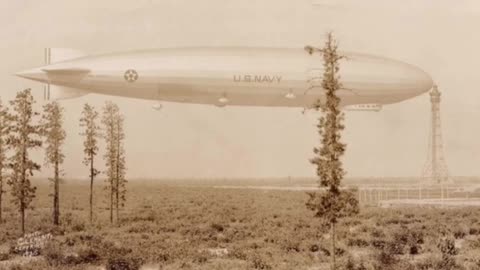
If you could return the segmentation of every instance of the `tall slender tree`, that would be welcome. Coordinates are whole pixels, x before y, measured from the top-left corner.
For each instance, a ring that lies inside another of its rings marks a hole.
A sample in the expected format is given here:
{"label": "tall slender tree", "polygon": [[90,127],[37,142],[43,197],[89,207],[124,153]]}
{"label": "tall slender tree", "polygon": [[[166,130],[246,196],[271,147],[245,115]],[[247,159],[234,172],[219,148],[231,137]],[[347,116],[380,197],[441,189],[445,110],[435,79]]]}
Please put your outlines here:
{"label": "tall slender tree", "polygon": [[117,144],[116,135],[117,129],[116,118],[119,113],[119,109],[117,105],[110,101],[105,104],[103,109],[102,122],[104,129],[104,138],[106,142],[106,151],[104,155],[104,159],[106,163],[106,169],[105,173],[107,177],[106,180],[107,184],[106,188],[108,192],[109,199],[110,217],[110,222],[113,223],[113,211],[115,204],[116,192],[117,192],[116,188],[117,156]]}
{"label": "tall slender tree", "polygon": [[90,208],[89,214],[90,222],[93,223],[93,189],[94,179],[100,172],[94,167],[95,158],[97,154],[99,149],[98,144],[98,139],[100,136],[100,128],[97,123],[98,113],[92,105],[85,104],[82,112],[82,116],[80,120],[80,126],[84,128],[84,131],[80,134],[85,137],[84,144],[84,152],[85,156],[83,162],[87,166],[89,166],[90,189],[89,204]]}
{"label": "tall slender tree", "polygon": [[7,151],[7,147],[6,143],[7,137],[9,133],[10,127],[10,118],[8,110],[8,107],[4,106],[0,99],[0,223],[2,223],[3,217],[3,208],[2,204],[3,200],[3,194],[5,193],[4,186],[4,171],[7,159],[6,153]]}
{"label": "tall slender tree", "polygon": [[29,150],[41,147],[42,143],[41,136],[41,127],[38,123],[37,117],[39,113],[33,110],[33,106],[35,102],[30,89],[27,89],[17,93],[15,100],[10,101],[13,111],[11,118],[11,129],[7,140],[7,144],[14,154],[9,158],[8,167],[11,171],[7,182],[11,186],[12,200],[18,207],[21,218],[21,230],[23,235],[25,232],[25,212],[31,205],[33,198],[35,198],[36,187],[32,186],[30,179],[34,172],[40,169],[40,165],[32,160],[29,155]]}
{"label": "tall slender tree", "polygon": [[347,146],[341,142],[341,132],[344,128],[343,122],[344,116],[340,108],[340,99],[336,93],[342,87],[339,74],[340,68],[340,62],[344,57],[337,52],[338,45],[332,33],[328,33],[326,43],[322,49],[307,47],[310,54],[318,52],[322,55],[324,71],[321,85],[325,92],[325,100],[316,101],[315,108],[321,110],[322,114],[317,125],[319,134],[321,138],[320,147],[315,147],[314,152],[315,156],[309,161],[316,166],[316,171],[319,178],[319,192],[309,193],[309,199],[306,204],[309,209],[315,211],[315,216],[320,218],[326,223],[330,225],[332,246],[331,255],[332,260],[331,265],[332,269],[336,270],[336,225],[339,219],[348,216],[356,214],[359,211],[358,202],[355,195],[352,191],[340,189],[341,181],[345,174],[341,159]]}
{"label": "tall slender tree", "polygon": [[63,127],[63,113],[64,109],[56,102],[51,102],[43,106],[44,111],[42,117],[42,130],[45,140],[45,165],[52,165],[54,170],[54,177],[49,179],[52,181],[54,189],[53,194],[53,225],[59,225],[60,223],[60,169],[60,165],[63,164],[65,156],[62,151],[62,147],[66,137],[66,133]]}
{"label": "tall slender tree", "polygon": [[126,183],[125,172],[126,174],[125,157],[124,143],[125,135],[123,126],[124,120],[124,116],[118,111],[115,117],[115,127],[116,131],[115,135],[116,147],[116,153],[115,166],[116,170],[115,175],[115,198],[116,216],[117,224],[119,221],[119,211],[120,207],[123,207],[126,199]]}

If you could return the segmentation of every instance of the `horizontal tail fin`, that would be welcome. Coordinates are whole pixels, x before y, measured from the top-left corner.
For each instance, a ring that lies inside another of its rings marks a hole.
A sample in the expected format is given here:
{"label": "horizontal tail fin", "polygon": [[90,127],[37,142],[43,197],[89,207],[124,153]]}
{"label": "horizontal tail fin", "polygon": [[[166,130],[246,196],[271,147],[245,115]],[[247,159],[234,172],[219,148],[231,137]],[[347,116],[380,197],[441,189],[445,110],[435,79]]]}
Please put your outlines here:
{"label": "horizontal tail fin", "polygon": [[[74,98],[82,96],[88,94],[88,92],[83,90],[61,86],[46,84],[44,87],[44,100],[60,100]],[[48,65],[59,62],[65,61],[82,57],[87,55],[86,54],[77,50],[65,48],[45,48],[45,64]],[[64,76],[66,75],[80,79],[84,77],[84,76],[91,71],[87,69],[75,68],[63,69],[49,68],[47,67],[41,70],[46,72],[48,76],[53,76],[60,75]]]}
{"label": "horizontal tail fin", "polygon": [[44,100],[50,101],[51,100],[62,100],[80,97],[89,93],[89,92],[79,89],[53,85],[47,84],[44,87]]}
{"label": "horizontal tail fin", "polygon": [[83,77],[91,71],[89,69],[81,68],[43,68],[42,71],[47,72],[48,75],[54,76],[55,74],[62,75],[67,75]]}

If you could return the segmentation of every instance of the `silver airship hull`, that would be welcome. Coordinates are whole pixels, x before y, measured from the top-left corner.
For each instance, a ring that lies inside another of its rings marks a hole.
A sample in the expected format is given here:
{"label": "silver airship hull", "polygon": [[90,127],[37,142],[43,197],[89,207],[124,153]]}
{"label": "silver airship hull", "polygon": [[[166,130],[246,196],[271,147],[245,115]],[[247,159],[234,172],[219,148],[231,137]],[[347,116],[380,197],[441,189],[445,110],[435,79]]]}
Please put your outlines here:
{"label": "silver airship hull", "polygon": [[[79,53],[56,49],[48,50],[47,66],[24,71],[16,75],[46,83],[52,86],[60,86],[55,93],[48,93],[45,97],[56,98],[71,98],[90,93],[174,102],[222,105],[293,107],[310,107],[316,100],[324,98],[324,90],[320,87],[323,70],[323,61],[320,54],[311,55],[301,49],[257,48],[177,48],[138,51],[81,57]],[[344,106],[360,104],[370,104],[383,105],[402,101],[417,96],[431,89],[433,82],[429,75],[417,67],[398,61],[376,56],[347,52],[341,52],[345,56],[340,65],[340,72],[342,87],[338,92]],[[51,58],[59,62],[51,63]]]}

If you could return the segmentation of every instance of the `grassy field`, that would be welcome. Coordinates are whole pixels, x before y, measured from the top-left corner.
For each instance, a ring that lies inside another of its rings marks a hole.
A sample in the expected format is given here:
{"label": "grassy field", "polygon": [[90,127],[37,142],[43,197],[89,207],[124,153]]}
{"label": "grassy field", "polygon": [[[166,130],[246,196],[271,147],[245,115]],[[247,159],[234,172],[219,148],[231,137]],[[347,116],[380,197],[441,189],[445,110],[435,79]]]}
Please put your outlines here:
{"label": "grassy field", "polygon": [[[38,190],[34,209],[28,211],[26,228],[30,232],[52,233],[53,237],[41,251],[41,256],[29,259],[14,254],[10,248],[20,236],[18,218],[15,208],[8,203],[4,208],[5,221],[0,226],[0,269],[105,269],[173,269],[328,269],[330,254],[328,227],[323,226],[305,207],[306,192],[296,191],[241,189],[220,189],[205,185],[193,185],[188,183],[146,182],[130,182],[128,188],[128,203],[122,211],[119,224],[109,224],[106,198],[101,185],[96,185],[96,213],[94,225],[88,223],[88,183],[70,181],[62,185],[61,196],[61,227],[51,226],[49,187],[44,180],[36,183]],[[358,217],[342,220],[339,231],[339,243],[337,252],[342,269],[356,270],[369,269],[471,269],[480,269],[480,208],[463,208],[441,209],[423,208],[387,209],[364,207]]]}

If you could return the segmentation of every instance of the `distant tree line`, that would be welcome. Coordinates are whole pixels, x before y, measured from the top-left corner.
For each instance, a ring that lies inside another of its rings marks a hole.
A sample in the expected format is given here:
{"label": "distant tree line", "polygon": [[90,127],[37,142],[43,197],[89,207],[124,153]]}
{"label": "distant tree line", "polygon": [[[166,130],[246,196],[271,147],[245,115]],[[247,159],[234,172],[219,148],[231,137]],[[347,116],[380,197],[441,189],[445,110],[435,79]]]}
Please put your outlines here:
{"label": "distant tree line", "polygon": [[[30,89],[26,89],[17,93],[16,97],[6,106],[0,100],[0,224],[3,220],[2,211],[2,205],[7,183],[11,196],[12,202],[17,208],[20,216],[21,232],[25,235],[25,225],[26,211],[33,208],[32,202],[36,195],[36,187],[32,185],[31,179],[37,171],[41,170],[41,165],[31,159],[30,154],[32,150],[43,147],[45,151],[45,166],[53,168],[53,175],[50,179],[53,188],[52,197],[52,222],[55,226],[60,224],[60,186],[63,174],[61,167],[66,156],[63,150],[66,134],[64,127],[64,108],[57,102],[52,102],[44,105],[42,115],[34,109],[35,101]],[[124,206],[126,199],[126,167],[124,143],[125,136],[123,124],[124,118],[117,105],[111,102],[106,102],[101,120],[95,108],[88,104],[84,105],[79,125],[84,129],[81,133],[84,139],[84,165],[88,166],[90,184],[89,209],[89,220],[93,223],[94,211],[94,180],[100,173],[96,166],[96,158],[99,152],[99,145],[100,139],[104,139],[106,143],[106,152],[104,156],[106,168],[105,172],[107,185],[110,215],[110,223],[114,222],[114,208],[117,223],[119,219],[119,209]],[[104,129],[99,125],[99,119]]]}

